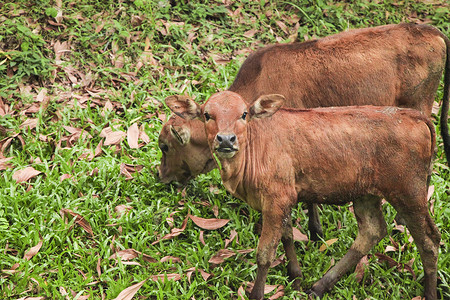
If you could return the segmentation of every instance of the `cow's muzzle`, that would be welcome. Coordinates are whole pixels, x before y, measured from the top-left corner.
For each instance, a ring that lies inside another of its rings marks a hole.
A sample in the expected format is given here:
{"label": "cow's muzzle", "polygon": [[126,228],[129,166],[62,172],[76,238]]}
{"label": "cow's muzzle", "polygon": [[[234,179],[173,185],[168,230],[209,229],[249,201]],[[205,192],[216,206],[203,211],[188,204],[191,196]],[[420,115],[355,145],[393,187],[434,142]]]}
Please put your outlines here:
{"label": "cow's muzzle", "polygon": [[224,154],[222,155],[225,156],[229,157],[233,156],[236,151],[238,151],[238,148],[236,144],[237,139],[236,135],[232,134],[218,134],[216,137],[216,144],[217,146],[215,150],[220,154]]}

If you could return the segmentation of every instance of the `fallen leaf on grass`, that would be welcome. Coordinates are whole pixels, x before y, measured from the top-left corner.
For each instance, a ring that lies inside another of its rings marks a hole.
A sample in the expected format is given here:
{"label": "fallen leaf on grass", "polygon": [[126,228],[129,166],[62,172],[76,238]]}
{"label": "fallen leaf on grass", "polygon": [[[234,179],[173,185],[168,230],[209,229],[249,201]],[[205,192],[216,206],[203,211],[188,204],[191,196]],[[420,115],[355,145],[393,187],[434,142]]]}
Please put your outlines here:
{"label": "fallen leaf on grass", "polygon": [[127,140],[130,148],[135,149],[139,148],[138,140],[140,132],[139,133],[139,129],[137,123],[135,123],[129,127],[127,131]]}
{"label": "fallen leaf on grass", "polygon": [[11,163],[8,162],[14,158],[12,157],[7,157],[9,158],[4,158],[0,159],[0,171],[8,169],[13,167]]}
{"label": "fallen leaf on grass", "polygon": [[91,153],[88,158],[89,161],[92,161],[92,159],[101,155],[102,153],[103,140],[100,140],[99,144],[97,145],[93,154]]}
{"label": "fallen leaf on grass", "polygon": [[126,180],[130,180],[134,178],[131,174],[126,168],[124,163],[121,163],[120,168],[120,175],[121,175],[125,176]]}
{"label": "fallen leaf on grass", "polygon": [[38,253],[43,244],[43,240],[41,239],[36,246],[33,247],[25,253],[24,258],[25,260],[29,260]]}
{"label": "fallen leaf on grass", "polygon": [[356,280],[359,284],[363,278],[365,270],[368,265],[368,257],[366,254],[358,263],[355,268]]}
{"label": "fallen leaf on grass", "polygon": [[162,274],[154,275],[150,277],[151,280],[156,281],[160,280],[163,282],[167,279],[167,280],[172,281],[177,281],[181,279],[181,275],[176,273],[172,273],[170,274]]}
{"label": "fallen leaf on grass", "polygon": [[193,267],[189,269],[188,268],[186,275],[188,278],[189,284],[191,281],[191,277],[194,271],[195,272],[200,272],[201,275],[204,280],[206,281],[211,277],[214,275],[206,272],[202,269],[194,267]]}
{"label": "fallen leaf on grass", "polygon": [[216,264],[217,265],[222,263],[226,260],[225,259],[236,255],[237,253],[234,251],[226,249],[220,249],[214,256],[210,258],[208,262],[212,264]]}
{"label": "fallen leaf on grass", "polygon": [[30,166],[31,167],[26,167],[25,169],[19,170],[15,172],[14,173],[12,177],[17,183],[24,182],[25,182],[43,172],[39,171],[38,171],[34,169],[34,168]]}
{"label": "fallen leaf on grass", "polygon": [[[284,286],[280,285],[267,285],[267,283],[264,287],[264,294],[267,294],[273,292],[275,289],[280,288],[284,290]],[[251,292],[254,286],[254,283],[250,282],[248,283],[247,284],[246,290],[249,294]],[[272,299],[279,299],[277,298],[269,298]]]}
{"label": "fallen leaf on grass", "polygon": [[187,225],[187,222],[189,218],[188,215],[184,220],[182,224],[181,228],[172,228],[170,233],[166,235],[160,239],[153,242],[152,243],[153,246],[162,240],[170,239],[181,234],[185,229]]}
{"label": "fallen leaf on grass", "polygon": [[189,216],[194,223],[198,226],[203,229],[212,230],[218,229],[226,225],[230,220],[228,219],[207,219],[191,215],[189,215]]}
{"label": "fallen leaf on grass", "polygon": [[[230,237],[229,239],[225,239],[225,243],[224,248],[227,248],[230,243],[237,237],[237,233],[233,228],[233,231],[232,229],[230,233]],[[238,239],[236,239],[236,243],[238,243]]]}
{"label": "fallen leaf on grass", "polygon": [[29,128],[30,130],[36,128],[38,124],[38,119],[36,118],[30,118],[26,120],[18,127],[21,129],[25,129]]}
{"label": "fallen leaf on grass", "polygon": [[167,256],[163,257],[160,261],[161,263],[166,262],[178,263],[182,261],[181,260],[179,257],[170,256]]}
{"label": "fallen leaf on grass", "polygon": [[63,208],[63,209],[60,210],[60,212],[62,216],[67,215],[74,217],[74,223],[80,226],[87,232],[92,236],[93,236],[93,231],[89,223],[85,219],[84,217],[79,214],[72,211],[73,210]]}
{"label": "fallen leaf on grass", "polygon": [[60,182],[64,181],[65,179],[69,179],[73,176],[69,174],[64,174],[60,176]]}
{"label": "fallen leaf on grass", "polygon": [[27,297],[24,297],[16,299],[17,300],[43,300],[47,298],[40,296],[42,297],[31,297],[25,296]]}
{"label": "fallen leaf on grass", "polygon": [[333,239],[327,240],[324,245],[323,243],[319,249],[320,252],[323,252],[324,251],[330,246],[338,240],[339,239],[335,238]]}
{"label": "fallen leaf on grass", "polygon": [[117,260],[118,256],[123,261],[128,261],[139,257],[142,256],[143,260],[147,262],[153,263],[157,262],[157,260],[150,256],[134,249],[126,249],[117,252],[110,256],[109,259],[113,259]]}
{"label": "fallen leaf on grass", "polygon": [[301,233],[299,229],[295,227],[293,227],[293,239],[296,241],[308,242],[309,241],[308,236],[302,233]]}
{"label": "fallen leaf on grass", "polygon": [[118,130],[119,131],[111,131],[113,130],[109,127],[104,129],[103,129],[100,135],[100,137],[105,137],[105,141],[104,144],[105,146],[109,145],[113,145],[120,144],[120,143],[126,135],[126,133],[122,131]]}
{"label": "fallen leaf on grass", "polygon": [[414,261],[414,259],[413,259],[407,264],[400,263],[396,261],[392,258],[384,254],[379,253],[375,253],[375,255],[378,259],[379,261],[383,262],[383,261],[388,263],[388,266],[391,268],[396,267],[397,270],[401,272],[405,270],[409,272],[410,272],[414,279],[415,280],[416,279],[416,275],[411,266]]}
{"label": "fallen leaf on grass", "polygon": [[114,209],[117,214],[119,218],[131,211],[133,208],[131,206],[123,205],[123,204],[115,207]]}
{"label": "fallen leaf on grass", "polygon": [[127,288],[120,293],[119,294],[114,300],[131,300],[133,297],[147,280],[147,279],[144,280],[138,283]]}

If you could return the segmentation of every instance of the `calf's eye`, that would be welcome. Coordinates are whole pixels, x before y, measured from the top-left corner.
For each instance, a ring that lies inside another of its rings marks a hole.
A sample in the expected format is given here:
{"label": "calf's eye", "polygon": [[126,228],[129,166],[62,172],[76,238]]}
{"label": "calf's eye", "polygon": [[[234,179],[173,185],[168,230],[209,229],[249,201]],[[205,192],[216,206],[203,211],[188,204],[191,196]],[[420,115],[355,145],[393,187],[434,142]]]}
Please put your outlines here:
{"label": "calf's eye", "polygon": [[210,116],[208,113],[204,113],[204,116],[206,121],[210,120],[211,117]]}
{"label": "calf's eye", "polygon": [[160,150],[164,153],[168,151],[169,149],[169,147],[167,145],[163,144],[160,145]]}
{"label": "calf's eye", "polygon": [[245,111],[241,117],[244,121],[245,120],[247,115],[247,111],[246,113]]}

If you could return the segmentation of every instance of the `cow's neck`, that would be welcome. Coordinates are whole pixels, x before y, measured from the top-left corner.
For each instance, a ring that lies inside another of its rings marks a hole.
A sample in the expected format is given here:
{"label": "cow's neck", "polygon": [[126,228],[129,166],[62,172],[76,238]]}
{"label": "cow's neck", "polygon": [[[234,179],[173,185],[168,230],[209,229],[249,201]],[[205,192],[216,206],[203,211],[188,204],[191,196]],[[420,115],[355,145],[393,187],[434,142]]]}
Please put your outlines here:
{"label": "cow's neck", "polygon": [[221,160],[222,167],[220,171],[223,183],[227,190],[235,196],[245,201],[245,196],[243,193],[241,186],[245,168],[245,153],[241,150],[231,159],[225,159]]}
{"label": "cow's neck", "polygon": [[248,124],[247,139],[248,143],[241,144],[239,152],[231,159],[225,159],[221,161],[222,167],[220,172],[225,188],[236,197],[248,203],[252,207],[257,210],[262,210],[258,199],[253,197],[258,189],[258,172],[261,172],[261,162],[256,160],[258,157],[261,161],[265,158],[257,153],[264,151],[264,144],[259,140],[257,124]]}

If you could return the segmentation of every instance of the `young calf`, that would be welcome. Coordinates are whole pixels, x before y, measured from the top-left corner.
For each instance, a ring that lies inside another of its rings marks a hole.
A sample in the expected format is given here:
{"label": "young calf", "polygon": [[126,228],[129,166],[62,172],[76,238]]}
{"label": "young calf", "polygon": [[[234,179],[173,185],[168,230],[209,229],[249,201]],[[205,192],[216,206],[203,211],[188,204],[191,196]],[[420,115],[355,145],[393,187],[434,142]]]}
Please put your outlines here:
{"label": "young calf", "polygon": [[[215,94],[202,106],[189,99],[168,99],[166,103],[175,114],[187,119],[204,119],[210,150],[216,154],[222,166],[220,172],[225,188],[235,196],[245,201],[253,208],[262,212],[263,224],[257,251],[257,274],[254,287],[250,295],[251,299],[262,299],[268,270],[281,238],[288,261],[288,272],[291,279],[298,278],[301,274],[293,243],[291,211],[298,201],[310,203],[342,204],[352,200],[359,232],[348,253],[311,288],[311,292],[320,297],[334,286],[340,277],[356,265],[363,256],[387,234],[386,226],[381,207],[382,196],[393,206],[404,220],[416,243],[423,262],[425,277],[425,295],[427,299],[436,299],[437,263],[440,234],[428,212],[427,205],[427,182],[435,146],[435,134],[433,125],[421,112],[409,109],[371,106],[296,110],[292,109],[279,109],[285,97],[275,94],[262,96],[252,105],[247,104],[239,94],[228,91]],[[295,286],[299,288],[299,279],[295,279]]]}

